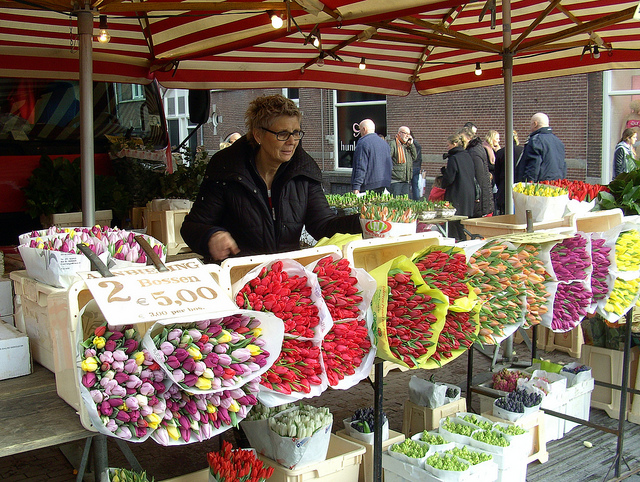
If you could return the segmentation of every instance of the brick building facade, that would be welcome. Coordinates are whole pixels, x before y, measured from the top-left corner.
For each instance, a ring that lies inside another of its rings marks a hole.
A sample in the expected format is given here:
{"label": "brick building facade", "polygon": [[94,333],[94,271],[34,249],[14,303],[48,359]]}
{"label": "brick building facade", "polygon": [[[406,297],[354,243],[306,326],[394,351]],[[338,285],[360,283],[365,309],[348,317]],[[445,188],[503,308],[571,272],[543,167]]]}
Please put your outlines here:
{"label": "brick building facade", "polygon": [[[547,79],[513,83],[513,124],[523,144],[529,133],[529,120],[534,113],[543,112],[548,115],[554,132],[565,144],[569,179],[599,182],[601,173],[603,92],[602,85],[602,73],[591,73]],[[474,122],[478,127],[481,138],[491,129],[499,131],[503,146],[505,137],[504,102],[504,86],[495,86],[422,96],[414,91],[406,96],[386,96],[386,137],[391,138],[402,124],[408,126],[422,146],[422,168],[427,172],[427,179],[432,179],[443,165],[442,154],[446,149],[446,138],[468,121]],[[299,105],[304,117],[302,125],[306,133],[303,143],[304,147],[316,160],[323,171],[327,190],[336,193],[347,191],[350,178],[350,169],[335,169],[334,147],[337,142],[332,90],[324,89],[299,89]],[[210,125],[203,129],[205,148],[212,152],[217,149],[221,140],[234,131],[245,132],[244,115],[247,106],[252,99],[263,94],[282,93],[282,88],[253,90],[213,91],[211,95],[217,115],[222,116],[215,135]]]}

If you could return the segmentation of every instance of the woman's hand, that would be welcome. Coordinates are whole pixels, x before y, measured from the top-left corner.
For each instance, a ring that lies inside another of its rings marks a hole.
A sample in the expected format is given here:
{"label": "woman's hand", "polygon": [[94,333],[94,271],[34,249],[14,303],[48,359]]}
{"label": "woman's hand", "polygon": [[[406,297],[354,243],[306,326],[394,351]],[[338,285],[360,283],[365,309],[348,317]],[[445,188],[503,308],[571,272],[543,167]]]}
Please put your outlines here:
{"label": "woman's hand", "polygon": [[221,261],[232,255],[239,253],[238,247],[232,236],[226,231],[218,231],[209,238],[208,245],[209,252],[212,258],[216,261]]}

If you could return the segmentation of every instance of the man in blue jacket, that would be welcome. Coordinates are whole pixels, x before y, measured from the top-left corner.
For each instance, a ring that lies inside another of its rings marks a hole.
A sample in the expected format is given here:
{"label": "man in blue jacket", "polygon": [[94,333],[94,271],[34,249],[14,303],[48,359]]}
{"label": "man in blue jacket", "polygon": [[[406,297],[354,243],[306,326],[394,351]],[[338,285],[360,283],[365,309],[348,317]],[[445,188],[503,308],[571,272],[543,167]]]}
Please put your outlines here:
{"label": "man in blue jacket", "polygon": [[567,169],[565,159],[565,147],[561,140],[553,134],[552,130],[549,126],[549,117],[543,113],[536,113],[531,119],[531,133],[524,147],[521,157],[517,164],[514,178],[515,182],[536,182],[548,180],[566,179]]}
{"label": "man in blue jacket", "polygon": [[390,148],[386,141],[375,133],[375,123],[370,119],[366,119],[360,122],[359,127],[360,135],[362,136],[356,145],[353,157],[351,183],[352,190],[356,193],[368,191],[373,191],[381,193],[386,189],[390,189],[392,170],[392,161]]}

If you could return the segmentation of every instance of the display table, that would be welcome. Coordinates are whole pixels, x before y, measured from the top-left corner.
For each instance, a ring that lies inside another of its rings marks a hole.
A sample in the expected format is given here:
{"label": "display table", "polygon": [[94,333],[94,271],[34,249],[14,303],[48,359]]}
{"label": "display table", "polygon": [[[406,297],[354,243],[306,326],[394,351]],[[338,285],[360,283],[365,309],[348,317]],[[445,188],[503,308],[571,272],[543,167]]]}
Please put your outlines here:
{"label": "display table", "polygon": [[[106,437],[87,430],[81,424],[77,413],[57,394],[54,374],[38,364],[33,363],[33,371],[30,375],[0,381],[0,423],[2,427],[0,434],[0,458],[29,451],[86,439],[82,464],[86,464],[91,441],[94,441],[94,450],[102,453],[95,457],[95,471],[100,474],[107,467],[106,440],[93,440]],[[79,469],[79,475],[84,472],[84,466]]]}
{"label": "display table", "polygon": [[431,224],[435,225],[440,232],[443,236],[448,237],[448,223],[452,221],[460,221],[468,219],[468,217],[460,215],[453,215],[455,216],[443,217],[439,217],[423,221],[420,221],[420,224],[428,225]]}

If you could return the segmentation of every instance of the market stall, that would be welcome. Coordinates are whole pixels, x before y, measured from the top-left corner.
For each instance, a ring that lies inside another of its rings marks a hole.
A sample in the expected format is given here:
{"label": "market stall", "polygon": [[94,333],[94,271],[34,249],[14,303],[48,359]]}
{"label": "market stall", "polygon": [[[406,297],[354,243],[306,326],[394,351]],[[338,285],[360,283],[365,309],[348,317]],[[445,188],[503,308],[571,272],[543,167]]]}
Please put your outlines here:
{"label": "market stall", "polygon": [[[329,389],[348,389],[375,371],[373,450],[373,479],[379,481],[382,474],[383,361],[412,369],[436,369],[467,352],[474,343],[495,344],[511,336],[518,327],[544,326],[557,333],[575,328],[587,314],[597,311],[615,323],[637,303],[639,270],[636,252],[639,226],[634,218],[624,219],[617,225],[586,232],[570,225],[554,231],[498,235],[494,238],[457,243],[435,231],[418,233],[408,205],[393,213],[391,201],[360,209],[372,238],[321,240],[315,248],[277,255],[233,259],[215,268],[193,259],[166,263],[164,271],[138,262],[143,254],[131,246],[122,254],[130,234],[114,231],[79,230],[80,237],[111,265],[111,278],[79,266],[71,273],[60,268],[73,265],[73,253],[66,233],[37,233],[26,237],[21,248],[28,271],[10,275],[20,287],[29,285],[43,296],[47,320],[56,343],[53,366],[59,396],[77,410],[84,429],[135,443],[150,438],[163,445],[184,444],[213,437],[244,420],[256,404],[272,408],[314,397]],[[395,237],[384,234],[409,227],[396,224],[413,224],[413,233]],[[321,429],[332,431],[329,421],[308,434],[312,440]],[[163,256],[163,246],[148,238],[157,255]],[[59,288],[41,288],[46,281]],[[292,471],[297,462],[284,464]],[[433,464],[448,464],[435,458]]]}

